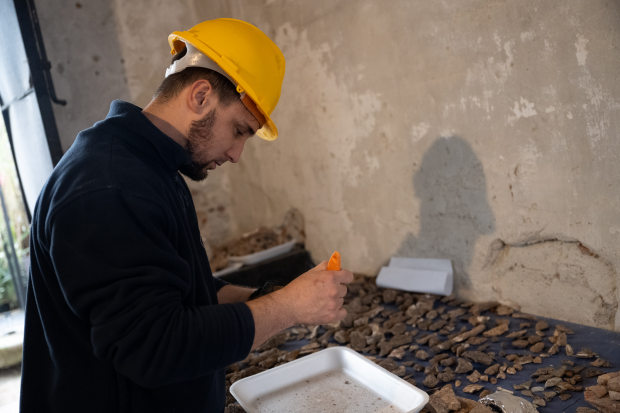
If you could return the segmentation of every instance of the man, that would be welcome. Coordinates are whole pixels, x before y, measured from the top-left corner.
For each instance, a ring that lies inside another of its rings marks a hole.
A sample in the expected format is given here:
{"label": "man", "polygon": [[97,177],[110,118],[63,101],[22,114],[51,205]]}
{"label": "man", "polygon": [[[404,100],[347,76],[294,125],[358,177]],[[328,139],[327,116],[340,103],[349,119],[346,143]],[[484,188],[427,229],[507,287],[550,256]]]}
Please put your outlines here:
{"label": "man", "polygon": [[106,119],[81,132],[42,190],[35,210],[31,234],[31,271],[27,301],[21,400],[21,413],[64,412],[223,412],[225,397],[225,367],[243,358],[272,335],[296,324],[327,324],[346,316],[342,305],[347,283],[354,279],[350,271],[327,271],[324,262],[279,291],[248,301],[254,290],[227,284],[212,277],[189,191],[178,171],[195,180],[205,179],[208,173],[225,162],[238,162],[247,139],[255,134],[272,141],[278,134],[270,116],[278,101],[284,72],[284,59],[279,49],[258,28],[229,18],[203,22],[188,32],[174,32],[169,40],[176,58],[152,101],[144,110],[123,101],[114,101]]}

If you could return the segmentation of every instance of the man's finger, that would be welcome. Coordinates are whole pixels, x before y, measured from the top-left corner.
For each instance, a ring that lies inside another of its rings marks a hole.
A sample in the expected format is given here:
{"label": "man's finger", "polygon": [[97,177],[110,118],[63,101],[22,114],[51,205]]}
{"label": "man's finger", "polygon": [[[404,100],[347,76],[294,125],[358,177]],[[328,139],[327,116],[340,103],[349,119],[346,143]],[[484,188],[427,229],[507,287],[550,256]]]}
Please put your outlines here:
{"label": "man's finger", "polygon": [[347,287],[343,284],[340,284],[338,287],[338,298],[342,298],[346,295],[347,291]]}
{"label": "man's finger", "polygon": [[354,280],[354,276],[353,275],[350,271],[346,270],[342,270],[340,271],[334,272],[334,281],[335,281],[342,284],[347,284],[353,281]]}

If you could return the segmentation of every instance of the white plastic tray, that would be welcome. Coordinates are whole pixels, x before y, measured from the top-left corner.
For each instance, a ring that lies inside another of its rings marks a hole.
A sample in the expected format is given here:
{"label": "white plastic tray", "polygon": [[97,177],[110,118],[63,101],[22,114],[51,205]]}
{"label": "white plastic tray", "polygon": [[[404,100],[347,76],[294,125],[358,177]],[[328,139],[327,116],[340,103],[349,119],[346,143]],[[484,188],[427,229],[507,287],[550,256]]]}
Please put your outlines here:
{"label": "white plastic tray", "polygon": [[385,370],[349,348],[343,347],[333,347],[236,382],[230,388],[231,393],[248,413],[323,413],[327,412],[350,413],[417,413],[428,403],[428,394]]}
{"label": "white plastic tray", "polygon": [[243,266],[243,263],[235,262],[236,263],[231,263],[225,268],[214,273],[213,274],[214,277],[220,277],[224,275],[232,273],[236,271]]}
{"label": "white plastic tray", "polygon": [[381,287],[388,288],[392,288],[406,291],[419,292],[443,295],[451,295],[453,288],[453,271],[451,261],[446,259],[427,259],[392,257],[388,267],[382,267],[376,280],[376,284]]}
{"label": "white plastic tray", "polygon": [[296,242],[295,240],[290,241],[262,251],[256,253],[243,256],[229,256],[228,258],[230,262],[234,262],[241,263],[245,265],[253,264],[264,261],[271,258],[284,254],[290,251],[294,246]]}

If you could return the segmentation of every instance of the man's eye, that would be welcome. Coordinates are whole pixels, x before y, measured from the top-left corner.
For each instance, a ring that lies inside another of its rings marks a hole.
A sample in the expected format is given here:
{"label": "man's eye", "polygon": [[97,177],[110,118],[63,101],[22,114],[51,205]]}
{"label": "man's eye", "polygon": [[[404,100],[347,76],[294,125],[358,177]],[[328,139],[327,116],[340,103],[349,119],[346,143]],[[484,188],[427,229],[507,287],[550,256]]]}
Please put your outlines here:
{"label": "man's eye", "polygon": [[244,134],[239,130],[237,128],[236,134],[237,136],[241,136]]}

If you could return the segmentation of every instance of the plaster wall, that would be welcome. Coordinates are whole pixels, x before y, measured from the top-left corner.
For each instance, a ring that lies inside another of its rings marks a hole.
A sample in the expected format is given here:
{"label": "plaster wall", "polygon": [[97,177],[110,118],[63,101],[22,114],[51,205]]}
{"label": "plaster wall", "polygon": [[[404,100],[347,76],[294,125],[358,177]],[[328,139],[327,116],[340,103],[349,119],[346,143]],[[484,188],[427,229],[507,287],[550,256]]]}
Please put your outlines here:
{"label": "plaster wall", "polygon": [[[281,135],[275,143],[250,139],[240,163],[219,168],[205,182],[191,185],[203,234],[213,245],[263,224],[277,225],[290,207],[301,209],[306,221],[307,246],[316,260],[326,259],[333,250],[340,250],[347,268],[372,275],[394,255],[451,258],[456,270],[456,291],[462,297],[477,300],[500,300],[529,312],[611,329],[620,329],[618,275],[620,236],[619,87],[615,77],[620,57],[616,32],[620,21],[620,2],[599,0],[547,1],[425,1],[315,0],[309,3],[286,0],[182,0],[175,3],[140,0],[88,1],[78,8],[74,2],[59,1],[65,8],[37,2],[49,57],[56,69],[53,74],[59,97],[68,99],[73,107],[54,108],[66,149],[78,131],[104,116],[112,98],[123,98],[142,106],[148,103],[169,62],[167,34],[215,17],[235,17],[251,22],[268,34],[281,48],[288,63],[281,100],[273,115]],[[59,21],[57,13],[65,13],[66,21]]]}

